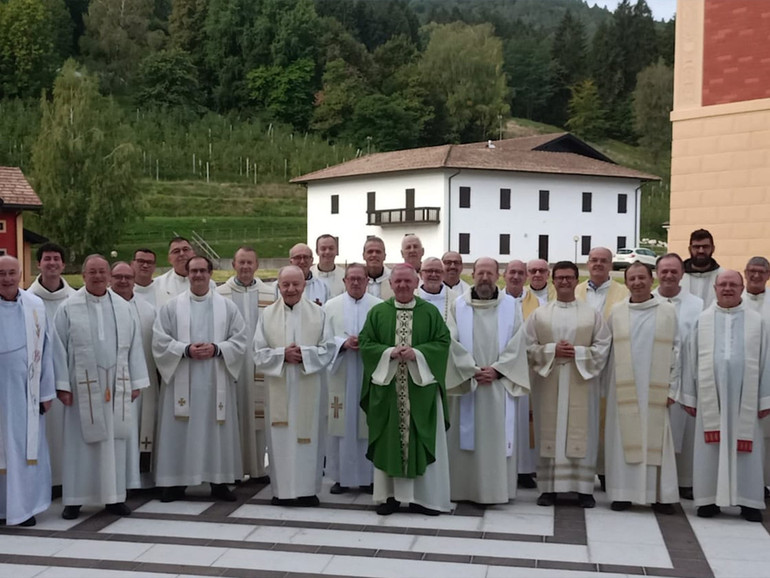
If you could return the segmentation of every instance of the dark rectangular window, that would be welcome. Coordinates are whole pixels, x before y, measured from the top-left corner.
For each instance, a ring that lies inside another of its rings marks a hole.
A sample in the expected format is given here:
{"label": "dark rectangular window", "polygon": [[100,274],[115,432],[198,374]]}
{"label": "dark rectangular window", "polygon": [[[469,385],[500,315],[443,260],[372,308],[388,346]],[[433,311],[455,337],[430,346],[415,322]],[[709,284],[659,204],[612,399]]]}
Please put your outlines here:
{"label": "dark rectangular window", "polygon": [[549,239],[548,235],[539,235],[538,244],[538,258],[547,261],[549,260]]}
{"label": "dark rectangular window", "polygon": [[499,255],[510,255],[510,234],[499,234]]}
{"label": "dark rectangular window", "polygon": [[460,191],[459,208],[470,208],[471,204],[470,196],[471,194],[471,188],[462,186],[460,187]]}
{"label": "dark rectangular window", "polygon": [[549,198],[550,194],[549,190],[539,190],[539,211],[549,211]]}
{"label": "dark rectangular window", "polygon": [[374,192],[368,192],[367,195],[367,212],[371,213],[375,211],[376,193]]}
{"label": "dark rectangular window", "polygon": [[511,190],[508,188],[500,188],[500,210],[506,210],[511,208]]}
{"label": "dark rectangular window", "polygon": [[617,250],[619,250],[625,248],[627,243],[626,238],[625,236],[618,236],[617,239]]}
{"label": "dark rectangular window", "polygon": [[411,188],[405,190],[405,206],[406,210],[405,219],[408,222],[413,222],[415,219],[415,213],[414,209],[415,205],[415,189]]}
{"label": "dark rectangular window", "polygon": [[459,254],[470,254],[470,234],[466,233],[459,233]]}
{"label": "dark rectangular window", "polygon": [[620,193],[622,194],[618,194],[618,208],[617,212],[620,213],[627,213],[627,194],[626,194]]}
{"label": "dark rectangular window", "polygon": [[591,236],[585,236],[585,235],[581,237],[581,255],[588,255],[591,249]]}
{"label": "dark rectangular window", "polygon": [[335,194],[331,196],[331,214],[338,214],[339,212],[339,195]]}
{"label": "dark rectangular window", "polygon": [[592,192],[582,192],[582,212],[592,212]]}

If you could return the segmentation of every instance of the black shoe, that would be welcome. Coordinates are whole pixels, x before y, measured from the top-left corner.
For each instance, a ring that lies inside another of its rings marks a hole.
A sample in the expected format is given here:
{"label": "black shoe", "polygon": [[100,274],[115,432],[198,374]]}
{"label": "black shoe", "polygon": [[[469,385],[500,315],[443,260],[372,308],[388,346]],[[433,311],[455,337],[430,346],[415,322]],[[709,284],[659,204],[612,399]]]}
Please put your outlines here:
{"label": "black shoe", "polygon": [[653,503],[651,507],[654,512],[666,515],[671,515],[675,514],[675,509],[673,504],[669,503]]}
{"label": "black shoe", "polygon": [[547,507],[555,505],[557,493],[553,492],[549,492],[547,493],[543,493],[538,497],[537,501],[537,505]]}
{"label": "black shoe", "polygon": [[526,473],[522,474],[518,474],[517,480],[517,484],[519,488],[533,489],[537,487],[537,484],[533,477],[532,473]]}
{"label": "black shoe", "polygon": [[229,502],[233,502],[237,501],[237,496],[228,488],[227,484],[217,484],[211,483],[211,497],[224,501]]}
{"label": "black shoe", "polygon": [[610,506],[612,511],[624,511],[630,509],[633,504],[629,501],[613,501]]}
{"label": "black shoe", "polygon": [[279,506],[290,507],[299,505],[298,501],[294,499],[281,499],[274,496],[271,499],[271,505],[275,506]]}
{"label": "black shoe", "polygon": [[330,489],[330,493],[335,495],[345,493],[347,492],[349,488],[341,486],[337,481]]}
{"label": "black shoe", "polygon": [[81,506],[77,505],[78,506],[65,506],[65,507],[62,513],[62,518],[68,520],[73,520],[78,518],[80,512]]}
{"label": "black shoe", "polygon": [[52,500],[55,500],[62,497],[62,485],[54,485],[56,486],[52,486],[52,490],[51,494],[52,496]]}
{"label": "black shoe", "polygon": [[298,505],[302,507],[318,507],[320,504],[320,499],[315,495],[310,496],[303,496],[298,498]]}
{"label": "black shoe", "polygon": [[132,513],[129,507],[123,502],[120,503],[108,504],[105,507],[105,511],[115,515],[122,516],[128,516]]}
{"label": "black shoe", "polygon": [[36,518],[33,516],[19,524],[20,527],[31,527],[36,525]]}
{"label": "black shoe", "polygon": [[720,507],[714,504],[708,504],[710,505],[701,506],[697,508],[697,516],[704,518],[711,518],[719,514],[721,511]]}
{"label": "black shoe", "polygon": [[409,503],[409,509],[410,513],[422,514],[429,516],[437,516],[441,513],[437,510],[428,508],[416,503]]}
{"label": "black shoe", "polygon": [[364,493],[371,495],[373,495],[373,491],[374,489],[373,484],[363,486],[359,486],[360,490]]}
{"label": "black shoe", "polygon": [[397,511],[400,506],[400,502],[396,500],[392,497],[388,497],[386,502],[379,504],[376,508],[376,513],[379,515],[389,515]]}
{"label": "black shoe", "polygon": [[693,488],[691,487],[679,487],[679,495],[681,499],[689,500],[693,500]]}
{"label": "black shoe", "polygon": [[765,487],[764,490],[764,496],[765,500],[770,499],[770,489],[767,488],[769,487]]}
{"label": "black shoe", "polygon": [[602,474],[598,475],[600,486],[602,492],[606,492],[606,476]]}
{"label": "black shoe", "polygon": [[270,478],[267,474],[263,476],[256,477],[254,478],[250,478],[249,482],[252,482],[256,484],[265,484],[265,485],[270,483]]}
{"label": "black shoe", "polygon": [[161,499],[160,501],[164,503],[168,503],[184,499],[185,495],[186,486],[175,486],[171,487],[164,487],[162,491]]}
{"label": "black shoe", "polygon": [[583,508],[589,509],[595,507],[596,502],[592,494],[578,493],[578,504]]}
{"label": "black shoe", "polygon": [[741,506],[741,516],[746,520],[752,522],[762,522],[763,518],[761,511],[759,509]]}

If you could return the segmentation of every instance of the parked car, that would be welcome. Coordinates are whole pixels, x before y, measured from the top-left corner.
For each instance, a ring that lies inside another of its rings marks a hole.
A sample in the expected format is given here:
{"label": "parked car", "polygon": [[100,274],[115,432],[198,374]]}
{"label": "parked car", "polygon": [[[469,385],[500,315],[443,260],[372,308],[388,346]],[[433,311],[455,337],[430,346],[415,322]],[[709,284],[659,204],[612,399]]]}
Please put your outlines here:
{"label": "parked car", "polygon": [[654,268],[657,260],[657,255],[653,250],[642,247],[628,248],[619,249],[613,258],[613,270],[621,270],[626,268],[633,263],[637,261],[647,264]]}

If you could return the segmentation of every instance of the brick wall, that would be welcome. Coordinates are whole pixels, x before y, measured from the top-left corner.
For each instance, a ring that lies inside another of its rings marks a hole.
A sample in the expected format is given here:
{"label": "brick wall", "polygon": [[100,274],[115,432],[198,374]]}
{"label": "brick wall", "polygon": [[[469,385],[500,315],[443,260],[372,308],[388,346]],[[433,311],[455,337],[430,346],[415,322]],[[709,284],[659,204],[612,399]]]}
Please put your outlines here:
{"label": "brick wall", "polygon": [[703,81],[702,102],[704,106],[770,97],[770,3],[765,0],[705,0],[703,48]]}

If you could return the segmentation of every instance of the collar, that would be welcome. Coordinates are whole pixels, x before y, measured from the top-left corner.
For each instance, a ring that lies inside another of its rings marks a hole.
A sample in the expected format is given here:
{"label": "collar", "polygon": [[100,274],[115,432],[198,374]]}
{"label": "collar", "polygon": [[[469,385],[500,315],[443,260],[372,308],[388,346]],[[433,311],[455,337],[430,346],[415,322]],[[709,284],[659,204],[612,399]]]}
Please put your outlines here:
{"label": "collar", "polygon": [[256,279],[252,279],[251,284],[250,282],[247,286],[238,280],[237,276],[235,277],[234,278],[234,283],[239,286],[242,287],[248,287],[252,286],[256,283]]}
{"label": "collar", "polygon": [[496,300],[498,297],[499,293],[499,289],[496,287],[494,292],[492,296],[488,299],[481,299],[476,292],[476,289],[474,285],[471,290],[471,298],[472,300],[489,301]]}

